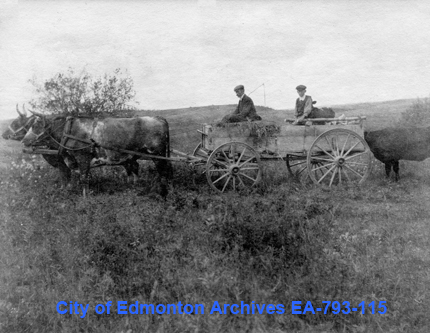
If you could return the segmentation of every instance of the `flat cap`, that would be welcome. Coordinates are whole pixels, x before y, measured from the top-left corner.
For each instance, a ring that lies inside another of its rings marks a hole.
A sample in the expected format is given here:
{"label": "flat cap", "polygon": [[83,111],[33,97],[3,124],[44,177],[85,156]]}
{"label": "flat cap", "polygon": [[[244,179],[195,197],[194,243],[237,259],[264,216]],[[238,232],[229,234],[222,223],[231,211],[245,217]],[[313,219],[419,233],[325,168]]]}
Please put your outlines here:
{"label": "flat cap", "polygon": [[244,90],[244,86],[242,85],[237,85],[234,89],[234,91],[240,90]]}
{"label": "flat cap", "polygon": [[298,85],[296,88],[296,90],[300,91],[308,89],[305,87],[307,86],[302,85]]}

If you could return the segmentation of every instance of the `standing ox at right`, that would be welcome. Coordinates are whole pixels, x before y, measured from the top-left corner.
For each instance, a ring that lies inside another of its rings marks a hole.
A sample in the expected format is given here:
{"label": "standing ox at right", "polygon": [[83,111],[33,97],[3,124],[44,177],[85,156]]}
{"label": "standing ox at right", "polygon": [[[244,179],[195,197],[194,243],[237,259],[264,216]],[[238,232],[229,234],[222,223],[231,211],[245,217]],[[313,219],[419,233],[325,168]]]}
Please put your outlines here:
{"label": "standing ox at right", "polygon": [[425,128],[387,128],[380,130],[365,132],[365,139],[374,155],[378,160],[385,164],[386,175],[389,177],[392,167],[395,174],[395,180],[399,181],[399,160],[422,161],[430,157],[430,127]]}

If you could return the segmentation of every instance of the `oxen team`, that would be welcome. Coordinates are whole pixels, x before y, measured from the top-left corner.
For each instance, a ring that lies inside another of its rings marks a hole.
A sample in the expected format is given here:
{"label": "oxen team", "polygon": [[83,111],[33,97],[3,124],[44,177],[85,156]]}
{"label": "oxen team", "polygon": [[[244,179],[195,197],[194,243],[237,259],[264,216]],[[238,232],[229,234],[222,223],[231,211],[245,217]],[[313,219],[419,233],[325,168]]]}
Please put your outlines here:
{"label": "oxen team", "polygon": [[[34,146],[46,148],[52,151],[59,151],[55,154],[43,154],[44,159],[51,165],[59,169],[64,183],[69,183],[71,176],[71,170],[79,170],[83,182],[87,184],[90,167],[96,165],[120,165],[124,166],[129,177],[133,175],[136,181],[139,165],[137,161],[140,157],[123,151],[126,150],[156,157],[153,160],[164,185],[171,171],[170,161],[165,158],[169,157],[170,149],[169,129],[167,121],[160,117],[115,118],[69,117],[61,115],[43,115],[35,112],[29,117],[24,109],[20,112],[17,105],[18,118],[13,121],[2,135],[4,139],[21,140],[25,146]],[[112,148],[107,150],[102,147]]]}
{"label": "oxen team", "polygon": [[[171,174],[171,166],[168,159],[170,151],[169,142],[169,127],[167,121],[162,117],[107,118],[101,119],[86,117],[71,117],[52,115],[43,115],[32,111],[32,115],[28,116],[24,107],[22,113],[17,106],[18,118],[13,121],[2,135],[4,139],[20,140],[27,146],[43,146],[50,150],[58,151],[58,153],[42,155],[44,159],[51,165],[59,169],[62,179],[66,184],[70,179],[72,170],[79,170],[82,178],[86,182],[91,165],[120,165],[124,166],[129,177],[133,174],[135,181],[138,174],[139,165],[136,161],[141,157],[122,151],[124,150],[136,152],[152,156],[161,179],[165,180]],[[392,167],[395,174],[395,180],[399,180],[399,160],[423,161],[430,156],[430,127],[426,128],[387,128],[380,130],[365,132],[365,139],[376,159],[384,163],[387,177],[389,177]]]}

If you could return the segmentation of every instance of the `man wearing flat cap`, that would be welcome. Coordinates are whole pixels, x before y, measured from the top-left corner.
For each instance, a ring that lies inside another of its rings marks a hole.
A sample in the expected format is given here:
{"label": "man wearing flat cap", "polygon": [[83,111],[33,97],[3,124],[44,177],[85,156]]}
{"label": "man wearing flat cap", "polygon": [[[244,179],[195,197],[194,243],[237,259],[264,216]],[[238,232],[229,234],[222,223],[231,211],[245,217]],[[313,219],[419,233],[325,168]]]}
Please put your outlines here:
{"label": "man wearing flat cap", "polygon": [[252,99],[245,94],[245,90],[243,85],[239,85],[234,88],[236,94],[239,99],[239,102],[235,110],[232,114],[226,116],[220,121],[223,123],[232,123],[237,122],[252,121],[261,120],[261,117],[257,113]]}
{"label": "man wearing flat cap", "polygon": [[302,123],[304,119],[309,117],[311,113],[313,108],[312,106],[313,104],[311,96],[306,95],[306,86],[302,85],[300,85],[296,87],[296,88],[299,98],[297,98],[295,108],[295,114],[296,120],[294,124]]}

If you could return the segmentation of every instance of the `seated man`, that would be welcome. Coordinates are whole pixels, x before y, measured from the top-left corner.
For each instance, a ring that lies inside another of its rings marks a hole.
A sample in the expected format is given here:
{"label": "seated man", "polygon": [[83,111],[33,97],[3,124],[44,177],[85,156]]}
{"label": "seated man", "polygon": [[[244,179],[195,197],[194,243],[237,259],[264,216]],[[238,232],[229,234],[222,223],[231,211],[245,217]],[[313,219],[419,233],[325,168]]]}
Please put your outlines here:
{"label": "seated man", "polygon": [[297,98],[295,106],[295,115],[296,119],[294,123],[292,124],[296,125],[300,123],[303,123],[304,119],[309,117],[311,114],[313,108],[313,104],[311,96],[306,95],[306,86],[302,85],[300,85],[296,87],[297,93],[299,94],[299,98]]}
{"label": "seated man", "polygon": [[244,94],[244,85],[239,85],[234,88],[237,96],[240,99],[238,105],[233,113],[224,117],[221,121],[221,123],[229,123],[249,121],[261,120],[261,117],[257,113],[253,102],[251,98]]}

